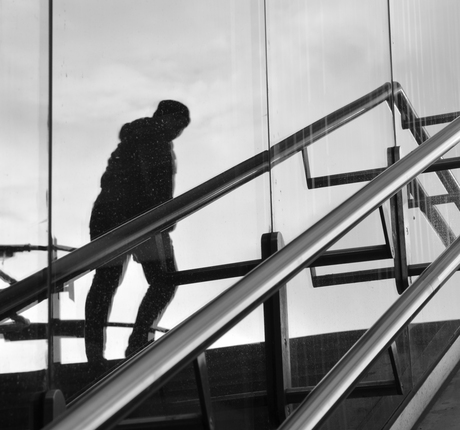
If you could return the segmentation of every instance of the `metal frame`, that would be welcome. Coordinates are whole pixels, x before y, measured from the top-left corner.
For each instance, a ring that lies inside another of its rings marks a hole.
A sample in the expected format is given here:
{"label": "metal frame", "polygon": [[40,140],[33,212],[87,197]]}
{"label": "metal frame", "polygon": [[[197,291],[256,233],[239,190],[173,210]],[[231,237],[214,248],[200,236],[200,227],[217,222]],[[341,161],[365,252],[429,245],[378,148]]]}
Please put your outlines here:
{"label": "metal frame", "polygon": [[[408,287],[410,281],[406,249],[404,213],[401,209],[406,200],[402,190],[398,195],[392,198],[391,205],[392,219],[391,223],[394,237],[394,268],[380,269],[323,275],[317,275],[315,268],[310,268],[314,287],[378,280],[382,279],[395,278],[397,290],[400,294]],[[419,181],[415,179],[408,187],[408,191],[411,196],[408,207],[412,208],[416,207],[420,209],[434,229],[445,246],[449,246],[457,237],[435,205],[453,203],[460,209],[460,185],[455,177],[448,169],[460,168],[460,157],[446,160],[441,159],[423,173],[436,172],[438,176],[448,193],[440,196],[429,196]],[[445,123],[451,121],[460,116],[460,112],[456,112],[422,118],[418,117],[407,96],[399,83],[395,83],[394,102],[401,114],[401,128],[410,130],[414,138],[419,145],[430,137],[423,126]],[[305,148],[303,155],[306,178],[308,188],[317,188],[341,185],[372,180],[384,171],[384,168],[359,171],[320,177],[311,177],[307,152]],[[393,101],[388,100],[388,105],[392,106]]]}

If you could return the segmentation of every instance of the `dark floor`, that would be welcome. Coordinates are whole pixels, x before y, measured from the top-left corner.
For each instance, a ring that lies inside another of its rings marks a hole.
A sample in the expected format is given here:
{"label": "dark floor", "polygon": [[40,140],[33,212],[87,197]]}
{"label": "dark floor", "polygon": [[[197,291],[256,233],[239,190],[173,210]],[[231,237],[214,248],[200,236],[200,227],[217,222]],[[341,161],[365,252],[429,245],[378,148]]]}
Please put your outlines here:
{"label": "dark floor", "polygon": [[428,413],[424,418],[413,430],[460,430],[460,368],[448,385],[444,389]]}

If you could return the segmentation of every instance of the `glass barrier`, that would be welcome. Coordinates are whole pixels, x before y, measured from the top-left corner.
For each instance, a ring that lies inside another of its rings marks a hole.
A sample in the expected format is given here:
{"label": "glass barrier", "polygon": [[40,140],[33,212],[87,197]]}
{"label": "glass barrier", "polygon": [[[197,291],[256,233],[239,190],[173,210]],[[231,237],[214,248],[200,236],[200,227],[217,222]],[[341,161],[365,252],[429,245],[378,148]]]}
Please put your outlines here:
{"label": "glass barrier", "polygon": [[425,0],[419,1],[407,0],[403,2],[390,1],[391,9],[392,30],[394,43],[393,50],[394,79],[401,84],[408,94],[420,117],[442,114],[459,111],[459,95],[460,83],[458,77],[459,59],[457,53],[459,31],[456,18],[460,6],[453,1],[445,0],[435,3]]}
{"label": "glass barrier", "polygon": [[[185,422],[192,428],[191,424],[195,424],[197,428],[203,428],[202,421],[203,417],[202,400],[203,395],[209,396],[214,426],[219,429],[229,429],[237,427],[243,429],[269,429],[267,402],[266,370],[266,356],[263,331],[263,322],[260,317],[262,309],[258,308],[204,352],[205,360],[201,368],[201,372],[197,371],[196,361],[182,370],[169,381],[155,394],[146,398],[123,422],[127,423],[136,419],[146,419],[160,421],[173,420],[177,423],[182,422],[185,429]],[[253,342],[249,339],[242,338],[243,331],[249,334],[259,330],[261,342]],[[200,384],[204,382],[209,389],[200,390]]]}
{"label": "glass barrier", "polygon": [[[46,2],[29,1],[19,2],[5,0],[0,2],[0,140],[1,151],[0,164],[1,187],[0,270],[0,289],[14,288],[15,283],[48,264],[48,177],[49,159],[47,122],[48,116],[48,61],[49,57],[48,42],[48,8]],[[0,373],[1,389],[0,428],[27,425],[29,404],[25,399],[30,400],[32,394],[43,390],[47,383],[47,356],[46,325],[48,318],[47,303],[12,314],[0,324]]]}
{"label": "glass barrier", "polygon": [[[267,13],[270,115],[270,139],[273,144],[378,88],[391,79],[387,6],[385,1],[370,4],[366,1],[311,3],[296,2],[287,7],[283,2],[273,1],[268,3]],[[356,172],[388,167],[388,149],[394,146],[392,112],[384,102],[363,115],[310,145],[306,152],[297,154],[273,169],[272,176],[274,229],[283,233],[284,241],[289,242],[361,188],[366,182],[355,182],[345,185],[331,184],[332,177],[340,175],[345,183]],[[365,269],[363,265],[347,266],[342,264],[336,268],[317,268],[313,271],[307,270],[289,284],[289,325],[291,338],[336,332],[338,328],[344,331],[368,327],[375,312],[382,312],[396,297],[394,287],[383,282],[342,284],[325,288],[315,288],[315,278],[334,271],[351,272]],[[334,249],[347,249],[385,244],[385,229],[379,214],[374,214],[335,245]],[[376,262],[372,267],[392,266],[390,259],[384,263]],[[325,179],[320,187],[316,187],[317,178]]]}
{"label": "glass barrier", "polygon": [[[0,0],[1,62],[0,141],[2,145],[3,228],[0,233],[0,288],[13,288],[14,283],[119,224],[198,185],[267,149],[276,161],[281,142],[329,114],[389,83],[396,89],[394,100],[382,98],[378,104],[274,167],[270,171],[158,234],[124,256],[60,286],[49,308],[46,299],[2,324],[0,374],[6,385],[17,384],[19,396],[58,386],[70,402],[110,369],[147,342],[161,337],[219,294],[267,256],[261,245],[262,235],[275,230],[287,244],[360,189],[387,166],[404,156],[445,125],[441,120],[422,129],[418,119],[442,114],[451,120],[460,109],[458,73],[456,3],[447,0],[434,4],[430,0],[397,2],[359,0],[311,2],[200,0],[196,1],[62,0],[53,3],[52,134],[52,193],[48,186],[49,159],[47,122],[49,89],[48,3]],[[287,403],[295,406],[413,280],[460,232],[460,180],[457,162],[458,147],[446,155],[455,166],[425,173],[336,243],[310,267],[298,274],[287,286],[287,313],[281,312],[282,323],[289,328],[290,371],[286,391]],[[458,331],[457,295],[450,282],[442,293],[381,356],[356,389],[323,428],[337,428],[338,420],[351,428],[378,428],[426,374]],[[259,308],[206,352],[219,419],[246,428],[260,428],[273,418],[265,366],[263,311]],[[192,365],[155,396],[157,415],[175,415],[185,389],[190,415],[198,412]],[[14,394],[5,390],[6,422],[18,413]],[[53,238],[52,251],[47,241],[50,232]],[[228,356],[245,365],[234,366]],[[52,210],[52,226],[48,214],[48,203]],[[53,325],[45,324],[52,313]],[[220,378],[228,366],[231,372]]]}
{"label": "glass barrier", "polygon": [[[54,4],[54,120],[53,231],[59,243],[71,247],[79,247],[112,227],[194,187],[268,148],[263,2],[189,1],[170,2],[63,0]],[[247,184],[178,223],[173,230],[153,238],[133,251],[128,263],[118,259],[63,286],[57,302],[56,325],[74,325],[74,338],[55,334],[56,386],[65,386],[81,372],[88,376],[68,392],[72,398],[99,376],[153,337],[147,326],[159,327],[155,339],[174,327],[234,282],[236,278],[223,272],[203,282],[200,269],[261,260],[261,235],[270,231],[268,174]],[[220,345],[228,347],[235,344],[261,342],[260,331],[253,325],[238,329]],[[254,321],[260,321],[261,315],[256,313]]]}
{"label": "glass barrier", "polygon": [[[394,80],[402,87],[415,117],[407,116],[400,103],[395,113],[396,131],[396,140],[403,156],[444,127],[455,115],[443,121],[422,127],[423,123],[415,121],[427,117],[444,115],[459,111],[460,106],[458,93],[455,89],[459,86],[458,74],[459,62],[457,56],[452,54],[458,47],[456,18],[451,14],[459,7],[448,1],[435,3],[407,1],[403,2],[391,1],[392,60]],[[378,429],[390,426],[395,413],[404,400],[410,399],[458,336],[459,332],[459,321],[458,310],[454,304],[459,302],[458,289],[454,287],[459,274],[455,274],[429,304],[421,311],[397,340],[402,386],[402,393],[382,396],[374,395],[369,399],[355,399],[352,393],[320,428],[325,429],[336,428],[345,420],[348,428]],[[405,232],[404,239],[410,284],[425,267],[440,255],[459,234],[458,181],[458,171],[455,167],[450,170],[440,168],[421,175],[402,191],[404,212],[403,223]],[[456,147],[445,156],[454,165],[460,148]],[[379,368],[380,358],[372,367],[371,372]],[[367,382],[365,377],[360,384]]]}
{"label": "glass barrier", "polygon": [[[394,79],[401,84],[410,99],[418,118],[442,115],[460,111],[459,78],[460,62],[457,55],[459,35],[456,14],[459,10],[459,5],[449,1],[442,1],[435,4],[427,1],[416,2],[410,1],[402,2],[392,1],[391,5],[392,13],[393,53]],[[408,188],[409,207],[408,212],[409,245],[412,265],[425,265],[433,261],[460,234],[459,172],[457,168],[427,173],[420,176],[419,180]],[[458,290],[455,286],[458,275],[457,273],[411,323],[409,331],[414,386],[421,383],[459,334],[459,313],[454,303],[459,303]],[[411,128],[403,130],[397,126],[400,144],[410,151]],[[426,135],[435,135],[451,118],[438,124],[428,125],[423,129]],[[458,156],[460,150],[458,146],[443,157],[452,161]]]}
{"label": "glass barrier", "polygon": [[[284,2],[270,1],[267,8],[270,126],[270,141],[274,144],[391,81],[391,66],[387,2],[356,1],[347,2],[332,1],[317,3],[293,2],[287,8]],[[398,297],[394,279],[386,279],[383,273],[394,265],[387,234],[392,229],[388,203],[385,208],[372,214],[331,248],[335,255],[302,272],[288,284],[289,331],[291,352],[292,389],[288,395],[295,407],[336,363],[374,321]],[[271,171],[272,181],[274,229],[281,232],[286,242],[292,240],[364,186],[378,170],[387,167],[391,162],[388,152],[395,145],[392,109],[384,102],[310,145],[308,149],[277,166]],[[388,352],[368,376],[356,395],[360,402],[367,401],[362,397],[394,385]],[[350,427],[357,418],[353,412],[348,415],[340,414],[340,424],[334,428]],[[353,263],[346,258],[351,252],[360,249],[365,253]],[[368,256],[371,251],[383,251],[375,261]]]}

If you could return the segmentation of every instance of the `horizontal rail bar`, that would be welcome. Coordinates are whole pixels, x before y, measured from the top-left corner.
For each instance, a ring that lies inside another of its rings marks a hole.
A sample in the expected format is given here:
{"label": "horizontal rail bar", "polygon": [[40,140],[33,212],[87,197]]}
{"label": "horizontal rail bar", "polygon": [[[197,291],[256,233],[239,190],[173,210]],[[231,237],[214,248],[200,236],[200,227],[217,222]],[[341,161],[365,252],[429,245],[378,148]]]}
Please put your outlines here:
{"label": "horizontal rail bar", "polygon": [[442,170],[447,170],[456,169],[460,168],[460,157],[448,157],[450,158],[446,158],[439,160],[434,164],[425,170],[424,173],[441,171]]}
{"label": "horizontal rail bar", "polygon": [[460,120],[456,120],[433,137],[396,163],[281,250],[261,263],[258,267],[154,343],[150,345],[123,365],[74,404],[72,408],[45,429],[75,430],[107,428],[122,418],[137,397],[146,391],[151,392],[156,390],[173,375],[189,363],[222,335],[246,316],[304,268],[313,262],[318,255],[337,241],[368,215],[440,157],[460,142]]}
{"label": "horizontal rail bar", "polygon": [[333,186],[346,185],[354,183],[362,182],[366,182],[372,180],[385,170],[387,168],[376,168],[378,169],[373,169],[351,172],[330,175],[324,176],[319,176],[311,178],[307,178],[307,184],[310,189],[314,189]]}
{"label": "horizontal rail bar", "polygon": [[[344,107],[334,112],[276,144],[268,151],[264,151],[185,193],[153,209],[91,242],[71,253],[53,262],[50,269],[52,284],[59,284],[79,276],[116,257],[125,253],[154,234],[176,223],[221,197],[268,171],[270,167],[280,163],[314,142],[356,118],[391,97],[392,91],[391,84],[387,83],[377,89]],[[30,304],[45,298],[48,281],[48,269],[46,268],[16,283],[13,288],[8,288],[0,292],[0,320]]]}
{"label": "horizontal rail bar", "polygon": [[[0,325],[0,333],[4,335],[5,340],[12,341],[29,340],[48,339],[48,323],[42,323],[38,322],[26,323],[20,321],[15,323],[9,323]],[[84,337],[84,330],[85,320],[59,320],[57,319],[53,321],[54,335],[56,336],[80,338]],[[129,328],[134,328],[134,323],[109,322],[105,324],[106,327]],[[167,328],[157,326],[149,328],[150,333],[160,332],[165,333],[169,331]]]}
{"label": "horizontal rail bar", "polygon": [[[393,380],[381,381],[365,382],[357,385],[349,395],[350,398],[355,398],[376,397],[394,395],[398,394],[398,387],[394,379]],[[314,386],[304,387],[288,388],[286,391],[286,404],[294,404],[303,402],[306,398],[313,390]]]}
{"label": "horizontal rail bar", "polygon": [[[386,168],[381,168],[350,172],[325,176],[320,176],[309,178],[307,180],[308,187],[311,189],[333,186],[345,185],[360,182],[370,181],[376,177],[386,169]],[[422,173],[436,172],[446,170],[456,169],[460,168],[460,157],[452,157],[445,159],[439,160],[423,172]]]}
{"label": "horizontal rail bar", "polygon": [[168,273],[168,275],[174,282],[176,284],[182,285],[228,278],[244,276],[251,270],[255,268],[263,260],[259,259],[260,260],[253,260],[216,266],[204,267]]}
{"label": "horizontal rail bar", "polygon": [[404,122],[402,128],[404,129],[408,129],[412,127],[420,127],[434,125],[441,124],[453,121],[455,119],[460,116],[460,112],[453,112],[451,113],[441,114],[409,120]]}
{"label": "horizontal rail bar", "polygon": [[333,250],[325,252],[319,257],[315,261],[312,267],[316,267],[343,264],[354,263],[387,259],[393,259],[390,249],[387,245],[376,245],[374,246],[369,246],[354,248]]}
{"label": "horizontal rail bar", "polygon": [[176,429],[180,428],[195,429],[203,429],[202,418],[201,413],[189,413],[187,414],[182,414],[140,418],[133,418],[127,419],[118,425],[117,430],[125,430],[156,429]]}
{"label": "horizontal rail bar", "polygon": [[[325,176],[320,176],[309,178],[307,178],[307,184],[310,189],[314,189],[333,186],[347,185],[353,183],[370,181],[376,177],[386,169],[386,168],[381,168],[350,172]],[[457,169],[460,168],[460,157],[453,157],[450,158],[439,160],[423,172],[421,173],[437,172],[445,170]]]}
{"label": "horizontal rail bar", "polygon": [[[373,269],[360,271],[339,273],[333,274],[321,275],[315,276],[315,287],[323,287],[340,284],[374,281],[394,278],[394,267],[389,267],[387,268]],[[408,265],[408,276],[418,276],[431,264],[427,263],[416,264]]]}
{"label": "horizontal rail bar", "polygon": [[439,205],[452,203],[460,197],[460,193],[455,195],[451,194],[447,194],[432,196],[426,196],[423,198],[418,198],[416,197],[409,200],[409,208],[413,208],[418,207],[421,205],[425,205],[427,204],[431,206],[434,205]]}
{"label": "horizontal rail bar", "polygon": [[[26,244],[22,245],[0,245],[0,253],[4,253],[8,255],[20,252],[43,251],[48,251],[50,248],[47,246],[41,245],[37,245]],[[76,250],[76,248],[63,245],[53,245],[50,249],[69,252]]]}
{"label": "horizontal rail bar", "polygon": [[315,276],[313,284],[315,288],[319,288],[337,285],[341,285],[353,283],[380,281],[387,279],[393,279],[395,276],[395,272],[394,267],[389,267],[387,268],[382,268],[340,273],[321,275]]}

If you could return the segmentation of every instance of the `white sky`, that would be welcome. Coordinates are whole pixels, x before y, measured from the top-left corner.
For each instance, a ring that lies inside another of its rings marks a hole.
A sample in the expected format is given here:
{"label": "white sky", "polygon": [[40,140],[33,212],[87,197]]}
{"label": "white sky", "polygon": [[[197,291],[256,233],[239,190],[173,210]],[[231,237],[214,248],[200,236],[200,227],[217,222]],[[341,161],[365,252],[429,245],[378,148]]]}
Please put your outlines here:
{"label": "white sky", "polygon": [[[160,100],[167,98],[179,99],[190,107],[192,123],[175,144],[178,161],[177,195],[267,148],[268,138],[273,143],[391,80],[386,0],[267,1],[268,81],[265,59],[263,1],[236,0],[135,0],[58,0],[54,2],[53,87],[53,234],[64,245],[81,246],[89,240],[88,222],[92,204],[99,191],[99,179],[117,142],[121,124],[152,114]],[[46,49],[39,53],[39,44],[47,40],[42,9],[37,1],[0,0],[0,144],[2,149],[0,190],[2,197],[0,243],[45,243],[46,223],[46,137],[42,120],[47,107],[36,103],[46,97]],[[400,81],[420,114],[431,114],[460,110],[458,68],[458,2],[454,0],[392,1],[394,79]],[[259,258],[259,237],[270,228],[268,176],[263,177],[179,224],[173,236],[180,270]],[[290,320],[292,337],[314,333],[368,327],[396,296],[392,281],[313,290],[306,271],[290,285]],[[383,105],[308,150],[315,176],[386,166],[386,147],[393,145],[392,120],[389,109]],[[300,156],[294,157],[273,171],[274,229],[281,231],[288,242],[358,189],[362,185],[307,191]],[[170,328],[234,281],[183,287],[160,324]],[[133,263],[114,305],[112,321],[132,320],[145,287],[137,266]],[[43,257],[33,254],[6,260],[1,269],[20,279],[44,265]],[[379,221],[374,216],[358,232],[343,240],[340,246],[359,246],[382,243]],[[81,318],[91,275],[77,281],[75,302],[66,301],[65,318]],[[244,344],[264,338],[259,313],[230,337]],[[110,336],[114,356],[123,350],[126,333]],[[420,222],[413,228],[421,228],[436,243],[429,228]]]}

